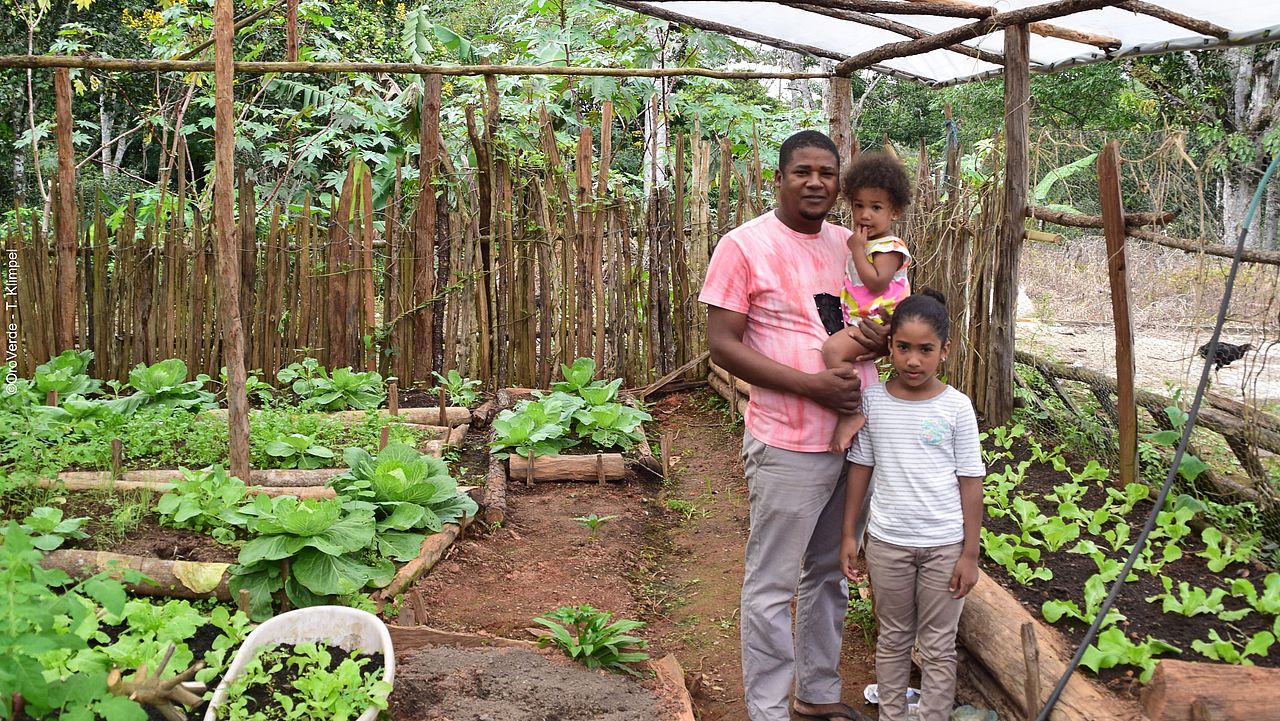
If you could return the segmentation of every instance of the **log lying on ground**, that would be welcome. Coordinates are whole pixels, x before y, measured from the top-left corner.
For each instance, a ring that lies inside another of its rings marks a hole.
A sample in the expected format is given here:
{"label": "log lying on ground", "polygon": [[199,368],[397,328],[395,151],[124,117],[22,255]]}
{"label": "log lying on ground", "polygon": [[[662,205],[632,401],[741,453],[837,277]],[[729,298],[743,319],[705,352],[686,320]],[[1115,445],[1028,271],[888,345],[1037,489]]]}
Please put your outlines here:
{"label": "log lying on ground", "polygon": [[[488,470],[483,497],[484,515],[484,522],[489,525],[501,523],[505,520],[505,516],[507,505],[507,486],[508,476],[505,462],[490,453]],[[496,431],[490,430],[488,437],[491,443],[496,436]]]}
{"label": "log lying on ground", "polygon": [[641,437],[636,446],[636,450],[638,462],[643,466],[655,472],[660,474],[662,470],[662,464],[653,456],[651,447],[645,433],[643,425],[638,428]]}
{"label": "log lying on ground", "polygon": [[[417,408],[398,408],[398,415],[393,415],[386,409],[375,411],[378,415],[389,418],[395,418],[405,423],[438,427],[440,418],[440,409],[436,407],[419,407]],[[470,422],[472,412],[464,407],[450,407],[445,408],[447,425],[451,427]],[[362,422],[369,412],[358,410],[348,410],[322,414],[342,422],[352,424]],[[208,413],[225,418],[227,409],[210,409]]]}
{"label": "log lying on ground", "polygon": [[443,557],[452,544],[472,521],[472,517],[468,516],[462,519],[460,524],[446,523],[441,531],[430,535],[424,539],[417,557],[400,567],[391,583],[378,593],[378,598],[384,602],[405,591],[419,578],[430,570]]}
{"label": "log lying on ground", "polygon": [[[594,454],[566,456],[562,455],[548,456],[534,456],[532,467],[532,481],[537,482],[568,481],[599,481],[601,471],[606,481],[620,481],[626,476],[626,462],[623,456],[617,453],[596,453]],[[527,459],[513,454],[508,460],[508,474],[510,478],[522,479],[526,477],[526,470]]]}
{"label": "log lying on ground", "polygon": [[444,440],[443,445],[457,448],[461,448],[466,436],[470,428],[470,423],[464,423],[451,429],[446,439]]}
{"label": "log lying on ground", "polygon": [[215,598],[222,601],[232,600],[228,585],[230,564],[202,562],[174,561],[98,551],[68,550],[57,550],[46,554],[41,562],[45,568],[62,570],[73,578],[82,579],[100,572],[125,569],[137,571],[156,581],[155,585],[144,583],[125,583],[125,587],[133,594],[186,599]]}
{"label": "log lying on ground", "polygon": [[[78,491],[141,491],[162,492],[165,485],[177,479],[177,477],[166,480],[123,480],[111,481],[109,473],[77,473],[78,478],[63,478],[69,473],[59,474],[58,479],[42,479],[36,483],[38,487],[49,488],[60,486],[67,490]],[[321,485],[273,486],[251,485],[250,493],[272,496],[292,495],[301,498],[336,498],[334,489]]]}
{"label": "log lying on ground", "polygon": [[674,654],[668,654],[662,658],[657,660],[650,659],[649,663],[655,673],[656,678],[660,685],[665,687],[672,696],[676,706],[676,713],[672,721],[695,721],[691,698],[686,685],[684,670]]}
{"label": "log lying on ground", "polygon": [[[326,484],[330,479],[347,471],[347,468],[330,468],[328,469],[274,469],[252,470],[249,478],[246,482],[252,485],[277,487],[292,486],[320,486]],[[145,469],[126,471],[120,474],[119,481],[158,483],[172,482],[183,478],[183,472],[178,469]],[[58,479],[68,482],[83,482],[102,483],[110,480],[110,472],[95,472],[68,471],[58,474]]]}
{"label": "log lying on ground", "polygon": [[1280,669],[1163,659],[1159,661],[1151,680],[1141,692],[1142,705],[1151,721],[1189,721],[1196,718],[1191,709],[1195,701],[1202,701],[1209,711],[1207,718],[1218,720],[1280,721],[1280,704],[1276,704],[1276,690],[1280,688]]}
{"label": "log lying on ground", "polygon": [[[1038,709],[1027,710],[1024,689],[1026,673],[1020,629],[1025,622],[1034,624],[1039,650],[1041,677],[1041,703],[1045,701],[1056,680],[1063,672],[1074,650],[1058,632],[1032,616],[1015,597],[980,570],[977,583],[966,599],[959,626],[958,638],[975,660],[981,663],[1012,703],[1029,719]],[[1050,717],[1050,721],[1136,721],[1145,718],[1135,704],[1118,697],[1076,671],[1069,680]]]}

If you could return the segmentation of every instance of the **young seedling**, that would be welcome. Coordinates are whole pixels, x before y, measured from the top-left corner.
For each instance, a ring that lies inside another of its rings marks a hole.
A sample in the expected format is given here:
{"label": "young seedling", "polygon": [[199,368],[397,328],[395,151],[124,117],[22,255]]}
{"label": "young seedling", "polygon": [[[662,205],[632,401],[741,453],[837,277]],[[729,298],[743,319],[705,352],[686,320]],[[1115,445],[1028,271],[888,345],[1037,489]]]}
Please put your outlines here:
{"label": "young seedling", "polygon": [[598,516],[595,512],[586,516],[574,517],[573,520],[589,530],[590,532],[589,539],[596,540],[598,529],[605,524],[619,517],[616,515]]}

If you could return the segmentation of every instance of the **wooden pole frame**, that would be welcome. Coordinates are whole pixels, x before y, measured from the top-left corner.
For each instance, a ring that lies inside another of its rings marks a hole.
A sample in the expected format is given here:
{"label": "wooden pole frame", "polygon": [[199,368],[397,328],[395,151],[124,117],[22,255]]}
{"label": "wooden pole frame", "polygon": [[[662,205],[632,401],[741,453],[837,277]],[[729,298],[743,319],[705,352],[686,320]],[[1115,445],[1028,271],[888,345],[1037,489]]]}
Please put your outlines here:
{"label": "wooden pole frame", "polygon": [[240,310],[241,273],[237,229],[233,208],[235,175],[234,168],[234,93],[233,30],[234,20],[232,0],[215,0],[215,162],[214,215],[216,227],[216,254],[217,278],[215,286],[223,347],[223,360],[228,373],[227,393],[229,434],[229,460],[232,474],[243,479],[249,478],[249,429],[246,392],[245,341]]}
{"label": "wooden pole frame", "polygon": [[1137,407],[1135,397],[1135,364],[1127,266],[1125,250],[1126,228],[1120,184],[1120,156],[1118,142],[1113,140],[1107,143],[1097,159],[1097,174],[1108,259],[1108,269],[1116,344],[1116,359],[1119,486],[1122,488],[1137,480]]}
{"label": "wooden pole frame", "polygon": [[69,69],[60,68],[55,73],[56,128],[58,168],[58,182],[56,228],[56,301],[54,309],[54,346],[50,351],[54,355],[74,347],[76,310],[78,295],[76,285],[76,236],[77,216],[75,206],[75,187],[76,177],[73,140],[73,122],[71,104],[72,92]]}
{"label": "wooden pole frame", "polygon": [[1006,63],[1004,77],[1005,141],[1004,215],[1000,226],[993,283],[994,295],[991,312],[988,375],[985,408],[988,423],[999,426],[1011,419],[1013,410],[1014,354],[1018,268],[1024,233],[1029,180],[1028,163],[1030,84],[1029,51],[1029,31],[1025,23],[1006,28],[1004,34]]}

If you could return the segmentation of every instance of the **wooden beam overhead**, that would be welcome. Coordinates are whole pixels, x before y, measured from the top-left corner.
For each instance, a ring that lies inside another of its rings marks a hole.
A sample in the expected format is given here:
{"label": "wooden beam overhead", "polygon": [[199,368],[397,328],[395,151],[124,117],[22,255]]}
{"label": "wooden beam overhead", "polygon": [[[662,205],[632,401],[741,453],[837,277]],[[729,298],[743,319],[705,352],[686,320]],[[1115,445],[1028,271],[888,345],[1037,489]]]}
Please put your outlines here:
{"label": "wooden beam overhead", "polygon": [[1200,34],[1222,39],[1226,38],[1229,34],[1229,30],[1216,24],[1169,10],[1153,3],[1140,0],[1132,0],[1121,3],[1118,7],[1159,19],[1174,25],[1188,29]]}
{"label": "wooden beam overhead", "polygon": [[[927,36],[931,33],[912,26],[871,14],[832,8],[812,2],[790,2],[786,4],[801,10],[874,27],[896,33],[912,39],[919,39]],[[1004,62],[1002,55],[959,44],[953,44],[944,49],[1001,66]]]}
{"label": "wooden beam overhead", "polygon": [[[995,9],[991,7],[949,2],[942,0],[809,0],[804,4],[817,5],[831,9],[870,13],[885,13],[901,15],[923,15],[977,19],[988,17],[995,13]],[[797,3],[782,1],[781,5],[794,5]]]}
{"label": "wooden beam overhead", "polygon": [[[1030,33],[1044,37],[1050,37],[1094,46],[1107,50],[1119,48],[1122,43],[1118,38],[1080,31],[1042,22],[1030,22],[1028,28]],[[963,0],[905,0],[911,3],[941,3],[971,10],[994,10],[991,6],[980,5]],[[1070,12],[1058,13],[1052,17],[1070,14]]]}
{"label": "wooden beam overhead", "polygon": [[[547,75],[630,77],[664,77],[695,76],[725,79],[825,79],[833,76],[830,72],[731,71],[706,68],[636,68],[564,66],[478,65],[456,66],[410,63],[356,62],[246,62],[236,61],[233,68],[237,74],[260,75],[275,73],[325,74],[335,73],[436,74],[446,76],[513,75],[518,76]],[[155,59],[38,55],[0,55],[0,69],[25,69],[79,68],[109,72],[209,72],[214,70],[214,62],[208,60],[188,61]],[[829,55],[833,59],[839,59],[845,56]]]}
{"label": "wooden beam overhead", "polygon": [[988,18],[919,39],[888,44],[848,58],[837,65],[835,72],[839,75],[848,75],[889,59],[918,55],[994,32],[1011,25],[1027,24],[1040,19],[1116,5],[1124,0],[1058,0],[1053,2],[1032,6],[994,15]]}
{"label": "wooden beam overhead", "polygon": [[707,30],[792,51],[835,60],[843,60],[846,56],[827,49],[782,40],[723,24],[681,14],[659,7],[632,0],[602,0],[608,4],[703,30]]}

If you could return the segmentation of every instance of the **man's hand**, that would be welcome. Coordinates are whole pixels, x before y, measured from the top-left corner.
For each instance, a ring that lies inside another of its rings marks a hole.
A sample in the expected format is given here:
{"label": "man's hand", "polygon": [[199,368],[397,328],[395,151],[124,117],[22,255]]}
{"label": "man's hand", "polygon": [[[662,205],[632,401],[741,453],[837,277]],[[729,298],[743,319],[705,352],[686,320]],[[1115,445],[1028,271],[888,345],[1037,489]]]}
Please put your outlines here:
{"label": "man's hand", "polygon": [[851,366],[844,366],[808,375],[805,381],[803,395],[818,403],[843,414],[855,414],[861,409],[861,383],[857,371]]}
{"label": "man's hand", "polygon": [[888,325],[875,322],[865,318],[857,326],[848,328],[846,332],[866,350],[856,357],[857,361],[871,361],[888,354]]}
{"label": "man's hand", "polygon": [[967,595],[976,584],[978,571],[976,555],[962,554],[955,566],[948,587],[953,594],[953,598],[960,599]]}

